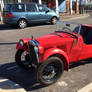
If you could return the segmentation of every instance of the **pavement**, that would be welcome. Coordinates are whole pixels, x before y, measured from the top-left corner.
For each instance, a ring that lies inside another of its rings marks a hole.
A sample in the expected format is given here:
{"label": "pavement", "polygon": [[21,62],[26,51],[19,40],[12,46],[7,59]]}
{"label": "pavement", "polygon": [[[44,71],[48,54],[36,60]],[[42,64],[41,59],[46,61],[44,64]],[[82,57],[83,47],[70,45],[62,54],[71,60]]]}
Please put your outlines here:
{"label": "pavement", "polygon": [[[26,92],[26,91],[23,87],[19,85],[14,82],[12,82],[12,80],[7,79],[9,78],[0,77],[0,92]],[[61,20],[71,20],[81,18],[85,18],[89,16],[90,15],[83,14],[85,15],[79,15],[65,16],[66,17],[62,16],[64,17],[61,16]],[[88,83],[88,85],[86,85],[82,88],[78,89],[77,92],[92,92],[92,83]],[[67,87],[68,84],[63,81],[61,82],[57,82],[57,85],[65,87]],[[49,92],[54,92],[51,90],[49,90]],[[7,69],[10,70],[10,69],[11,68]],[[13,69],[12,67],[11,69]],[[22,36],[22,33],[21,34]],[[17,38],[17,37],[16,36],[16,38]],[[6,57],[6,59],[7,59],[7,58]],[[74,70],[73,69],[73,71],[74,71]],[[75,69],[75,71],[76,71],[76,70]],[[18,73],[18,72],[17,71],[17,73]],[[85,77],[85,76],[84,75],[84,77]],[[71,83],[72,83],[72,82],[71,81]],[[39,92],[40,92],[40,91],[39,90]]]}
{"label": "pavement", "polygon": [[[20,85],[15,83],[8,79],[0,77],[0,92],[26,92],[26,90],[20,86]],[[78,92],[92,92],[92,83],[89,84],[77,91]],[[58,85],[63,86],[61,85],[66,86],[68,85],[64,82],[60,83],[59,81],[58,84]],[[51,92],[52,92],[52,91],[51,90]]]}
{"label": "pavement", "polygon": [[0,92],[27,92],[23,89],[25,88],[23,88],[19,85],[13,82],[8,79],[0,77]]}
{"label": "pavement", "polygon": [[92,83],[89,84],[81,89],[77,91],[80,92],[92,92]]}
{"label": "pavement", "polygon": [[77,15],[73,14],[75,15],[59,15],[61,16],[60,20],[70,20],[80,18],[85,18],[89,16],[89,14],[75,14]]}

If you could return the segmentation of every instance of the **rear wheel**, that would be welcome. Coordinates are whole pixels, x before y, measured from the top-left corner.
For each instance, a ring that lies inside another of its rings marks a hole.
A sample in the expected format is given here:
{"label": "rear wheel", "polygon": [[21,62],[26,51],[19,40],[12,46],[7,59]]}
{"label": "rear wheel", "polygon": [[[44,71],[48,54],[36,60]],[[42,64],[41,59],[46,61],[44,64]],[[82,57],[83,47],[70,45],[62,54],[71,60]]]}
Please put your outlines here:
{"label": "rear wheel", "polygon": [[27,21],[23,19],[22,19],[18,21],[18,25],[21,29],[25,29],[23,28],[27,27]]}
{"label": "rear wheel", "polygon": [[49,58],[40,65],[37,72],[37,80],[42,84],[46,86],[54,83],[59,79],[62,74],[64,70],[64,65],[62,61],[60,61],[62,60],[57,57],[52,57],[50,58]]}

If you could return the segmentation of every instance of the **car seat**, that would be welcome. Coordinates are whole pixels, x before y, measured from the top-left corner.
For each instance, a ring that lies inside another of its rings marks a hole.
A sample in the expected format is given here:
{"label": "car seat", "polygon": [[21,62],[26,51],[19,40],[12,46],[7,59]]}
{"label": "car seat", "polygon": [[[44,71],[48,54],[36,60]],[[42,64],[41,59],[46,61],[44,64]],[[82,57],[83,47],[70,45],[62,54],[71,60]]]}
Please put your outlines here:
{"label": "car seat", "polygon": [[86,34],[87,36],[86,31],[88,30],[84,27],[81,27],[80,33],[83,38],[84,42],[85,44],[86,42]]}
{"label": "car seat", "polygon": [[90,31],[88,32],[86,40],[87,44],[92,44],[92,30],[88,30]]}

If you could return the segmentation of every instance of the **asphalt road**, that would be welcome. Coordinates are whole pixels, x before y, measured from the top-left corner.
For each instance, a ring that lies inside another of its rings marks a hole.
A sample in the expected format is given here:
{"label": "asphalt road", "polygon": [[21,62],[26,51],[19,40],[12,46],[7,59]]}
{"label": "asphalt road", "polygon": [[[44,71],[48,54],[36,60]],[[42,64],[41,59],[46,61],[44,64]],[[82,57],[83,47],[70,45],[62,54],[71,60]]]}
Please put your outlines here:
{"label": "asphalt road", "polygon": [[[37,82],[35,76],[35,71],[33,70],[28,71],[22,70],[16,65],[14,58],[16,51],[16,43],[17,43],[19,39],[29,37],[32,35],[35,37],[37,37],[53,32],[55,30],[55,26],[54,25],[46,24],[42,24],[32,25],[24,29],[18,29],[17,27],[9,26],[1,24],[0,25],[0,77],[4,77],[9,79],[17,83],[21,86],[26,89],[27,92],[75,92],[79,89],[83,87],[89,83],[92,82],[92,59],[89,59],[85,61],[81,61],[81,62],[70,65],[70,71],[68,72],[65,71],[63,75],[60,79],[59,81],[54,84],[50,86],[46,87],[43,86],[38,83]],[[83,23],[92,24],[92,17],[87,17],[89,18],[78,19],[70,20],[78,23]],[[2,88],[3,90],[3,87]]]}

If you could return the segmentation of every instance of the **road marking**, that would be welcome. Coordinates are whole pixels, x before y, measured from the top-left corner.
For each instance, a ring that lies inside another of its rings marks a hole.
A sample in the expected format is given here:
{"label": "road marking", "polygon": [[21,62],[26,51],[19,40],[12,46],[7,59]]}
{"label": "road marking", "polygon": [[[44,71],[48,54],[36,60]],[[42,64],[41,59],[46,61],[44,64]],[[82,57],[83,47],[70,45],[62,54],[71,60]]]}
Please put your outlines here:
{"label": "road marking", "polygon": [[9,79],[6,79],[0,78],[0,83],[3,82],[7,81]]}
{"label": "road marking", "polygon": [[18,89],[16,89],[16,92],[27,92],[22,88]]}
{"label": "road marking", "polygon": [[69,85],[64,81],[60,81],[62,82],[57,82],[58,85],[61,86],[65,87]]}
{"label": "road marking", "polygon": [[76,92],[92,92],[92,83],[89,84],[81,89]]}
{"label": "road marking", "polygon": [[11,70],[17,68],[18,68],[17,64],[16,66],[14,66],[7,68],[7,70]]}

